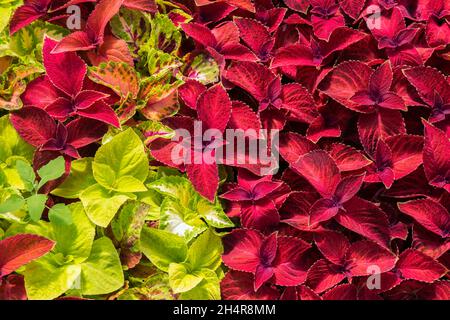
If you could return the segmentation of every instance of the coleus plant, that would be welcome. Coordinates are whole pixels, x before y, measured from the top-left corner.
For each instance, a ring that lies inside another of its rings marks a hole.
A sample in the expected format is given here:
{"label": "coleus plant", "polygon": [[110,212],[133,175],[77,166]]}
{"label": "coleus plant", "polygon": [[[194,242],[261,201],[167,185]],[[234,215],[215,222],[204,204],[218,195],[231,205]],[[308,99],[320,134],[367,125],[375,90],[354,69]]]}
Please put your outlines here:
{"label": "coleus plant", "polygon": [[[15,189],[21,194],[26,188],[16,164],[23,165],[14,155],[31,162],[33,147],[37,149],[33,166],[36,172],[50,160],[66,157],[68,178],[48,184],[39,192],[49,193],[48,208],[69,204],[71,221],[55,219],[44,213],[39,221],[15,221],[0,214],[0,234],[36,233],[57,242],[53,251],[8,276],[8,285],[20,287],[23,274],[27,296],[32,299],[64,296],[119,299],[291,299],[310,300],[449,299],[449,168],[448,82],[449,66],[448,9],[445,0],[422,1],[415,7],[404,1],[191,0],[154,2],[103,0],[99,1],[70,1],[81,7],[81,30],[46,37],[44,43],[41,77],[30,74],[19,80],[18,90],[5,90],[7,109],[19,109],[10,115],[17,133],[12,134],[8,118],[0,124],[8,129],[2,143],[0,180],[3,203]],[[212,163],[197,163],[189,158],[227,147],[224,139],[200,145],[189,143],[190,156],[172,157],[181,140],[174,139],[179,128],[193,135],[196,121],[202,121],[203,131],[216,128],[222,137],[227,129],[280,131],[279,144],[269,151],[279,152],[282,158],[273,171],[263,171],[261,155],[237,154],[238,159],[256,158],[256,164],[237,164],[219,159],[212,153]],[[10,26],[17,36],[41,22],[31,20],[40,19],[64,26],[66,17],[59,1],[44,1],[39,8],[25,0]],[[93,106],[99,103],[108,105],[108,112],[116,111],[118,122],[106,121],[98,114],[87,119],[78,104]],[[238,226],[223,238],[223,249],[217,231]],[[379,276],[381,286],[371,287],[367,283]],[[74,70],[69,79],[65,69],[68,64]],[[379,18],[372,12],[373,5],[379,6]],[[17,142],[19,135],[33,146]],[[46,81],[45,91],[35,90]],[[27,19],[16,18],[26,12]],[[42,277],[45,269],[51,277]],[[81,227],[89,231],[80,235]]]}

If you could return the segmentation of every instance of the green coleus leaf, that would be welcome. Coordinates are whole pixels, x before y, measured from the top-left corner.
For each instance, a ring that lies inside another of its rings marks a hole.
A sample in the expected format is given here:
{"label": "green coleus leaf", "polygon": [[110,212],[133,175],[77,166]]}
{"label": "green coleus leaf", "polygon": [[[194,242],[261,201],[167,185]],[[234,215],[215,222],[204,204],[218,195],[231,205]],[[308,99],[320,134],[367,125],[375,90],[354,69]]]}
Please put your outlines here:
{"label": "green coleus leaf", "polygon": [[96,184],[93,174],[92,170],[92,166],[93,158],[83,158],[72,161],[70,174],[60,186],[51,192],[52,194],[57,196],[62,197],[69,199],[74,199],[79,198],[80,193],[92,185]]}
{"label": "green coleus leaf", "polygon": [[124,282],[124,276],[120,260],[117,252],[111,240],[107,236],[94,241],[89,258],[81,264],[81,292],[85,295],[93,295],[106,294],[114,291],[120,288]]}
{"label": "green coleus leaf", "polygon": [[68,207],[71,213],[72,224],[64,224],[52,222],[52,234],[50,238],[56,241],[55,251],[61,253],[65,256],[69,256],[73,257],[75,263],[80,263],[84,261],[89,257],[95,236],[95,225],[89,220],[81,203],[77,202],[69,205]]}
{"label": "green coleus leaf", "polygon": [[160,207],[163,200],[163,198],[159,193],[154,190],[147,190],[146,192],[142,192],[137,194],[138,197],[137,200],[147,205],[148,207],[147,213],[146,220],[159,220],[160,216]]}
{"label": "green coleus leaf", "polygon": [[208,201],[202,197],[198,196],[198,201],[196,205],[196,209],[199,215],[206,220],[206,221],[210,226],[218,228],[229,228],[234,226],[233,222],[230,220],[223,210],[219,202],[213,204]]}
{"label": "green coleus leaf", "polygon": [[57,158],[48,162],[47,164],[43,166],[37,171],[41,179],[36,189],[38,190],[48,182],[59,178],[65,173],[65,161],[64,157],[61,156]]}
{"label": "green coleus leaf", "polygon": [[221,256],[223,252],[223,248],[222,243],[220,237],[214,234],[211,230],[207,230],[196,238],[188,249],[188,253],[187,262],[192,270],[208,269],[215,270],[220,266],[221,262]]}
{"label": "green coleus leaf", "polygon": [[204,268],[201,272],[203,278],[201,282],[196,286],[192,289],[186,292],[181,293],[180,298],[182,300],[221,300],[220,287],[220,281],[216,273],[212,271]]}
{"label": "green coleus leaf", "polygon": [[57,204],[52,207],[49,210],[48,216],[50,221],[55,225],[59,224],[68,225],[72,224],[72,216],[69,207],[64,204]]}
{"label": "green coleus leaf", "polygon": [[143,143],[137,134],[131,128],[114,136],[110,141],[99,148],[95,156],[93,164],[93,173],[96,181],[105,188],[121,192],[141,192],[147,190],[143,183],[147,178],[149,167],[148,160]]}
{"label": "green coleus leaf", "polygon": [[88,188],[80,194],[80,199],[90,220],[97,225],[103,227],[107,227],[122,205],[129,199],[135,198],[135,195],[131,194],[121,193],[109,190],[99,184],[95,184]]}
{"label": "green coleus leaf", "polygon": [[129,268],[133,268],[140,260],[140,237],[141,231],[146,219],[149,206],[145,204],[134,201],[130,201],[123,206],[119,213],[111,223],[111,227],[114,237],[119,244],[121,251],[121,259],[123,264]]}
{"label": "green coleus leaf", "polygon": [[169,282],[170,286],[175,293],[187,292],[197,286],[203,279],[203,274],[199,271],[191,271],[188,264],[182,263],[171,263],[168,270],[169,278]]}
{"label": "green coleus leaf", "polygon": [[209,56],[205,54],[194,54],[190,53],[183,58],[186,62],[183,68],[183,73],[190,78],[194,79],[206,85],[208,84],[215,83],[219,80],[220,71],[219,67],[217,63],[214,59]]}
{"label": "green coleus leaf", "polygon": [[141,233],[140,245],[143,253],[154,265],[163,271],[167,272],[170,264],[173,263],[180,263],[186,260],[187,254],[187,246],[183,238],[167,231],[151,228],[144,226]]}
{"label": "green coleus leaf", "polygon": [[26,199],[29,215],[32,221],[36,221],[40,220],[43,212],[44,211],[47,199],[47,196],[43,194],[34,194]]}
{"label": "green coleus leaf", "polygon": [[70,289],[77,286],[81,273],[81,265],[73,264],[65,264],[61,261],[60,256],[51,253],[27,265],[23,273],[25,280],[25,286],[28,298],[31,300],[51,300],[56,298],[63,294]]}
{"label": "green coleus leaf", "polygon": [[35,173],[32,167],[29,163],[22,160],[18,160],[17,162],[16,160],[16,168],[18,173],[24,184],[25,189],[28,191],[32,191],[34,188],[34,182],[35,184],[36,177]]}
{"label": "green coleus leaf", "polygon": [[161,206],[160,219],[160,228],[183,237],[188,241],[195,237],[207,229],[206,225],[200,218],[198,214],[181,205],[179,202],[170,198],[165,198]]}
{"label": "green coleus leaf", "polygon": [[161,122],[148,120],[141,123],[138,127],[143,133],[145,139],[144,143],[147,145],[151,142],[158,138],[162,138],[169,139],[173,138],[175,135],[175,131],[167,126],[163,125]]}
{"label": "green coleus leaf", "polygon": [[165,177],[146,185],[151,189],[155,190],[167,197],[178,200],[183,206],[188,207],[192,201],[196,194],[196,193],[189,180],[183,177],[179,176],[165,176]]}
{"label": "green coleus leaf", "polygon": [[172,291],[170,288],[168,280],[168,274],[158,273],[145,280],[145,283],[141,286],[132,288],[125,290],[118,296],[118,300],[173,300],[174,296]]}
{"label": "green coleus leaf", "polygon": [[24,205],[25,201],[22,196],[13,194],[8,198],[0,203],[0,213],[5,213],[14,212],[21,209]]}

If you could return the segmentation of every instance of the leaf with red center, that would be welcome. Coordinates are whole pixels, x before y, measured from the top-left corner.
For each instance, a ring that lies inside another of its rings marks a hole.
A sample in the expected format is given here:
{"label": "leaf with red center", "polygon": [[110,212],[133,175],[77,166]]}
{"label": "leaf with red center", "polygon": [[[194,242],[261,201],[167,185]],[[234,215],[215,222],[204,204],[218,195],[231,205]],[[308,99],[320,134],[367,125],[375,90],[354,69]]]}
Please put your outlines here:
{"label": "leaf with red center", "polygon": [[90,90],[82,90],[84,91],[79,92],[75,98],[75,101],[74,101],[76,109],[80,109],[80,110],[88,108],[98,101],[104,99],[108,97],[108,95],[101,92]]}
{"label": "leaf with red center", "polygon": [[364,241],[366,240],[353,243],[349,248],[346,254],[345,261],[346,259],[346,267],[351,276],[361,276],[372,275],[374,268],[380,272],[378,273],[384,273],[393,269],[397,261],[397,257],[391,252],[370,241]]}
{"label": "leaf with red center", "polygon": [[341,172],[358,170],[363,168],[367,166],[373,162],[366,157],[363,153],[356,149],[350,146],[344,144],[338,143],[334,143],[328,151],[330,155],[334,160],[336,164]]}
{"label": "leaf with red center", "polygon": [[401,273],[402,277],[409,280],[414,280],[426,282],[430,283],[435,281],[439,279],[447,273],[447,269],[441,264],[432,258],[416,250],[411,249],[407,249],[399,256],[399,260],[396,266],[397,270]]}
{"label": "leaf with red center", "polygon": [[11,115],[11,122],[19,134],[25,141],[34,146],[37,147],[41,146],[54,136],[56,131],[56,125],[54,121],[44,110],[34,107],[25,107]]}
{"label": "leaf with red center", "polygon": [[46,37],[44,40],[43,53],[43,59],[45,68],[48,76],[53,85],[65,93],[69,96],[74,98],[82,89],[84,78],[87,71],[87,67],[83,60],[74,53],[70,52],[66,53],[53,54],[52,51],[58,44],[58,42],[50,38]]}
{"label": "leaf with red center", "polygon": [[101,139],[108,129],[107,125],[105,123],[95,120],[83,118],[79,118],[74,120],[67,124],[66,128],[68,133],[67,139],[67,143],[71,145],[77,149],[88,145]]}
{"label": "leaf with red center", "polygon": [[377,144],[380,139],[386,139],[389,137],[401,134],[406,134],[405,122],[400,111],[381,108],[376,112],[368,114],[360,114],[358,122],[358,131],[360,140],[367,153],[374,154]]}
{"label": "leaf with red center", "polygon": [[325,258],[334,264],[338,265],[342,265],[345,259],[346,252],[350,246],[350,243],[346,237],[341,233],[334,231],[323,230],[314,234],[314,240],[319,250]]}
{"label": "leaf with red center", "polygon": [[409,280],[401,282],[401,284],[395,287],[384,295],[387,300],[450,300],[450,284],[446,281],[438,281],[434,283],[430,284],[425,283],[413,280]]}
{"label": "leaf with red center", "polygon": [[345,279],[346,276],[341,272],[341,267],[331,263],[324,259],[319,259],[308,271],[306,284],[316,293],[321,293],[333,287]]}
{"label": "leaf with red center", "polygon": [[224,278],[221,282],[221,288],[222,298],[225,300],[276,300],[279,296],[279,292],[275,288],[268,285],[263,285],[255,293],[254,286],[254,282],[253,275],[248,273],[236,271],[228,271]]}
{"label": "leaf with red center", "polygon": [[262,199],[260,200],[243,202],[241,206],[241,222],[244,227],[257,229],[263,231],[274,227],[278,224],[280,220],[280,216],[274,202],[270,199]]}
{"label": "leaf with red center", "polygon": [[275,75],[267,68],[263,65],[251,62],[235,62],[228,68],[224,76],[227,80],[240,87],[252,95],[259,102],[267,98],[269,84],[275,79]]}
{"label": "leaf with red center", "polygon": [[27,264],[32,261],[39,258],[52,250],[55,244],[54,242],[38,235],[26,234],[21,234],[12,236],[0,241],[0,278],[13,272],[22,266]]}
{"label": "leaf with red center", "polygon": [[230,118],[232,106],[229,98],[224,88],[220,83],[210,88],[198,97],[197,105],[198,119],[203,122],[203,126],[204,130],[211,129],[215,129],[224,132]]}
{"label": "leaf with red center", "polygon": [[423,121],[425,129],[425,140],[423,152],[423,161],[425,174],[428,180],[430,185],[441,188],[443,188],[450,192],[450,153],[447,151],[450,150],[450,141],[445,133],[426,121]]}
{"label": "leaf with red center", "polygon": [[240,36],[245,43],[260,59],[264,61],[269,57],[275,43],[275,39],[271,35],[267,27],[266,27],[261,23],[259,21],[247,18],[234,18],[234,21],[238,28],[239,28]]}
{"label": "leaf with red center", "polygon": [[181,98],[188,107],[192,109],[196,109],[197,105],[197,101],[200,95],[207,90],[206,86],[197,81],[192,79],[188,79],[183,85],[178,88],[178,93]]}
{"label": "leaf with red center", "polygon": [[400,211],[416,220],[422,226],[436,234],[444,238],[450,236],[450,214],[444,206],[437,202],[429,198],[423,199],[413,200],[406,202],[398,204]]}
{"label": "leaf with red center", "polygon": [[307,179],[310,184],[325,198],[330,198],[333,196],[337,186],[340,181],[340,175],[339,170],[334,161],[324,150],[314,150],[300,157],[292,166],[294,169]]}
{"label": "leaf with red center", "polygon": [[309,224],[313,227],[317,227],[320,222],[326,221],[330,219],[336,215],[339,211],[339,204],[333,200],[325,198],[327,199],[320,199],[316,201],[313,205],[310,210],[310,217]]}
{"label": "leaf with red center", "polygon": [[366,111],[360,109],[360,105],[350,99],[358,92],[367,90],[370,79],[373,72],[371,68],[365,63],[354,61],[349,61],[340,64],[331,71],[319,85],[319,89],[327,95],[351,110],[360,111]]}
{"label": "leaf with red center", "polygon": [[55,100],[44,108],[45,111],[52,117],[60,121],[65,121],[70,115],[74,110],[74,107],[71,101],[65,98],[60,97]]}
{"label": "leaf with red center", "polygon": [[343,205],[345,210],[341,210],[338,215],[335,216],[336,221],[344,227],[361,235],[373,241],[386,248],[389,248],[390,236],[389,223],[386,214],[377,206],[370,202],[356,197],[354,197]]}
{"label": "leaf with red center", "polygon": [[283,286],[295,286],[301,284],[306,280],[307,272],[307,265],[305,264],[304,253],[307,250],[311,247],[309,244],[298,238],[282,236],[278,236],[278,243],[277,256],[273,262],[274,270],[274,280],[275,284]]}
{"label": "leaf with red center", "polygon": [[450,242],[436,234],[424,228],[419,225],[415,225],[413,228],[412,243],[411,247],[435,259],[438,259],[446,253],[450,248]]}
{"label": "leaf with red center", "polygon": [[285,110],[289,111],[289,117],[294,120],[309,123],[313,122],[315,118],[319,115],[316,105],[313,98],[309,92],[302,85],[295,83],[283,85],[281,95],[282,102],[282,106]]}
{"label": "leaf with red center", "polygon": [[223,238],[224,250],[222,257],[224,264],[228,267],[234,270],[255,273],[257,267],[260,263],[260,249],[264,238],[262,234],[255,230],[249,229],[237,229],[234,230]]}
{"label": "leaf with red center", "polygon": [[98,47],[103,43],[104,39],[105,28],[113,16],[114,16],[118,13],[121,6],[122,6],[123,0],[100,0],[95,8],[89,16],[86,23],[85,31],[77,31],[63,38],[53,50],[53,53],[58,53],[72,51],[86,51]]}
{"label": "leaf with red center", "polygon": [[49,6],[52,0],[27,0],[23,5],[16,9],[10,23],[10,34],[12,35],[19,30],[24,27],[30,24],[34,21],[41,18],[46,15]]}
{"label": "leaf with red center", "polygon": [[280,134],[279,151],[282,157],[291,165],[293,164],[302,156],[317,148],[317,146],[305,137],[297,133],[290,132]]}
{"label": "leaf with red center", "polygon": [[[383,11],[379,17],[377,17],[377,24],[374,23],[371,21],[375,18],[371,17],[366,17],[368,26],[372,33],[375,38],[379,41],[383,39],[394,41],[397,34],[406,28],[404,18],[400,10],[396,7],[391,10],[387,11]],[[377,25],[382,25],[382,28],[377,28]],[[392,44],[393,46],[397,44]]]}

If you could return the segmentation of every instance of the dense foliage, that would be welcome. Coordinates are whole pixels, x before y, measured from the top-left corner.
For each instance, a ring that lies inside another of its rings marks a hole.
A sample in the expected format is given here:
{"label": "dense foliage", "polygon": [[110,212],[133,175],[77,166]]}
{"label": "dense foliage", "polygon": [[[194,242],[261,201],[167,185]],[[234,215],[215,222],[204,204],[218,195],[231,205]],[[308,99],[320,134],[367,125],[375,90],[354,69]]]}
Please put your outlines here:
{"label": "dense foliage", "polygon": [[0,299],[46,299],[69,298],[106,299],[266,299],[312,300],[449,299],[450,235],[450,48],[450,4],[445,0],[70,0],[0,0]]}

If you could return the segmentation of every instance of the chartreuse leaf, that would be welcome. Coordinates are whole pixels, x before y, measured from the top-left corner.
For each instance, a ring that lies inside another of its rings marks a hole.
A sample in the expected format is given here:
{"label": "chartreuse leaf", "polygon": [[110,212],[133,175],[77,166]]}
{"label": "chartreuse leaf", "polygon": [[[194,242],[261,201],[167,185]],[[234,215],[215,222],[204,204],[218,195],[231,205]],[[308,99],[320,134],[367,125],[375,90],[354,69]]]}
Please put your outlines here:
{"label": "chartreuse leaf", "polygon": [[93,173],[96,181],[105,188],[121,192],[141,192],[147,190],[143,183],[148,175],[149,166],[147,157],[144,146],[138,135],[131,128],[114,136],[110,141],[99,148],[95,156],[93,164]]}
{"label": "chartreuse leaf", "polygon": [[201,272],[203,278],[201,282],[196,286],[190,290],[186,292],[181,293],[180,298],[182,300],[221,300],[220,289],[220,281],[216,273],[212,271],[204,268]]}
{"label": "chartreuse leaf", "polygon": [[[32,146],[26,143],[19,135],[15,129],[10,122],[9,114],[0,118],[0,140],[3,141],[10,151],[11,155],[20,156],[18,157],[23,157],[28,160],[32,160],[34,150]],[[5,163],[6,159],[0,157],[0,162],[4,161]]]}
{"label": "chartreuse leaf", "polygon": [[77,202],[69,205],[68,207],[71,212],[72,224],[68,225],[69,224],[52,223],[53,234],[51,238],[56,241],[56,245],[55,250],[65,256],[70,256],[74,257],[74,263],[80,263],[87,259],[91,251],[92,244],[95,237],[95,226],[88,218],[81,203]]}
{"label": "chartreuse leaf", "polygon": [[12,194],[6,201],[0,203],[0,213],[3,213],[14,212],[21,209],[25,203],[25,201],[21,196]]}
{"label": "chartreuse leaf", "polygon": [[135,195],[131,194],[119,193],[107,189],[99,184],[95,184],[88,188],[80,194],[80,199],[90,220],[97,225],[103,227],[107,227],[122,205],[129,199],[135,198]]}
{"label": "chartreuse leaf", "polygon": [[48,216],[50,221],[54,224],[57,225],[63,224],[64,225],[69,225],[72,223],[72,219],[71,212],[69,208],[69,207],[64,204],[57,204],[52,207],[49,210]]}
{"label": "chartreuse leaf", "polygon": [[93,158],[87,158],[83,158],[72,161],[70,174],[66,179],[59,187],[52,191],[52,194],[69,199],[74,199],[79,198],[80,193],[89,187],[96,184],[92,171],[92,166]]}
{"label": "chartreuse leaf", "polygon": [[45,205],[47,200],[47,196],[43,194],[34,194],[26,199],[26,201],[28,209],[29,214],[32,221],[36,221],[40,220],[43,212],[45,208]]}
{"label": "chartreuse leaf", "polygon": [[168,270],[169,276],[169,283],[174,292],[175,293],[179,293],[189,291],[195,287],[203,280],[203,276],[201,272],[197,271],[191,272],[188,264],[184,263],[171,263]]}
{"label": "chartreuse leaf", "polygon": [[163,271],[167,272],[170,264],[173,263],[180,263],[186,260],[188,250],[184,239],[181,237],[167,231],[151,228],[144,226],[141,232],[140,246],[143,253],[154,265]]}
{"label": "chartreuse leaf", "polygon": [[148,205],[147,215],[146,220],[159,220],[160,216],[160,208],[162,201],[162,196],[157,192],[153,190],[148,190],[148,191],[140,193],[137,194],[138,198],[137,200]]}
{"label": "chartreuse leaf", "polygon": [[24,184],[24,186],[27,191],[31,191],[33,190],[36,178],[35,172],[29,163],[22,160],[18,160],[17,162],[16,160],[16,168]]}
{"label": "chartreuse leaf", "polygon": [[130,288],[125,290],[119,295],[118,300],[173,300],[174,296],[170,288],[168,281],[168,275],[161,272],[157,272],[157,273],[146,279],[142,286],[138,287]]}
{"label": "chartreuse leaf", "polygon": [[93,295],[109,293],[118,289],[124,284],[124,276],[119,256],[111,240],[107,236],[94,241],[89,258],[81,264],[81,292],[85,295]]}
{"label": "chartreuse leaf", "polygon": [[183,207],[179,202],[170,198],[165,198],[162,203],[161,207],[160,226],[161,229],[168,231],[183,237],[188,241],[189,241],[193,238],[207,229],[206,225],[199,217],[197,213],[191,211],[187,208]]}
{"label": "chartreuse leaf", "polygon": [[51,300],[57,298],[68,290],[77,285],[81,272],[81,265],[71,264],[64,264],[58,255],[52,254],[50,253],[35,261],[27,265],[23,273],[25,280],[25,286],[28,298],[31,300]]}
{"label": "chartreuse leaf", "polygon": [[59,178],[65,173],[65,162],[64,157],[61,156],[57,158],[53,160],[52,160],[42,167],[37,171],[41,179],[36,189],[38,190],[48,182]]}
{"label": "chartreuse leaf", "polygon": [[222,208],[217,201],[214,205],[202,197],[198,195],[198,201],[196,205],[196,209],[198,213],[201,217],[205,219],[208,225],[218,228],[229,228],[235,226],[232,222],[224,212]]}
{"label": "chartreuse leaf", "polygon": [[183,206],[188,207],[193,198],[195,197],[196,193],[191,184],[189,180],[183,177],[179,176],[166,176],[162,178],[147,185],[151,189],[155,190],[167,197],[178,200]]}
{"label": "chartreuse leaf", "polygon": [[196,238],[188,249],[188,253],[187,262],[192,270],[199,270],[204,268],[208,269],[215,270],[220,266],[221,262],[221,256],[223,252],[223,248],[222,243],[220,237],[214,234],[211,230],[207,230]]}

